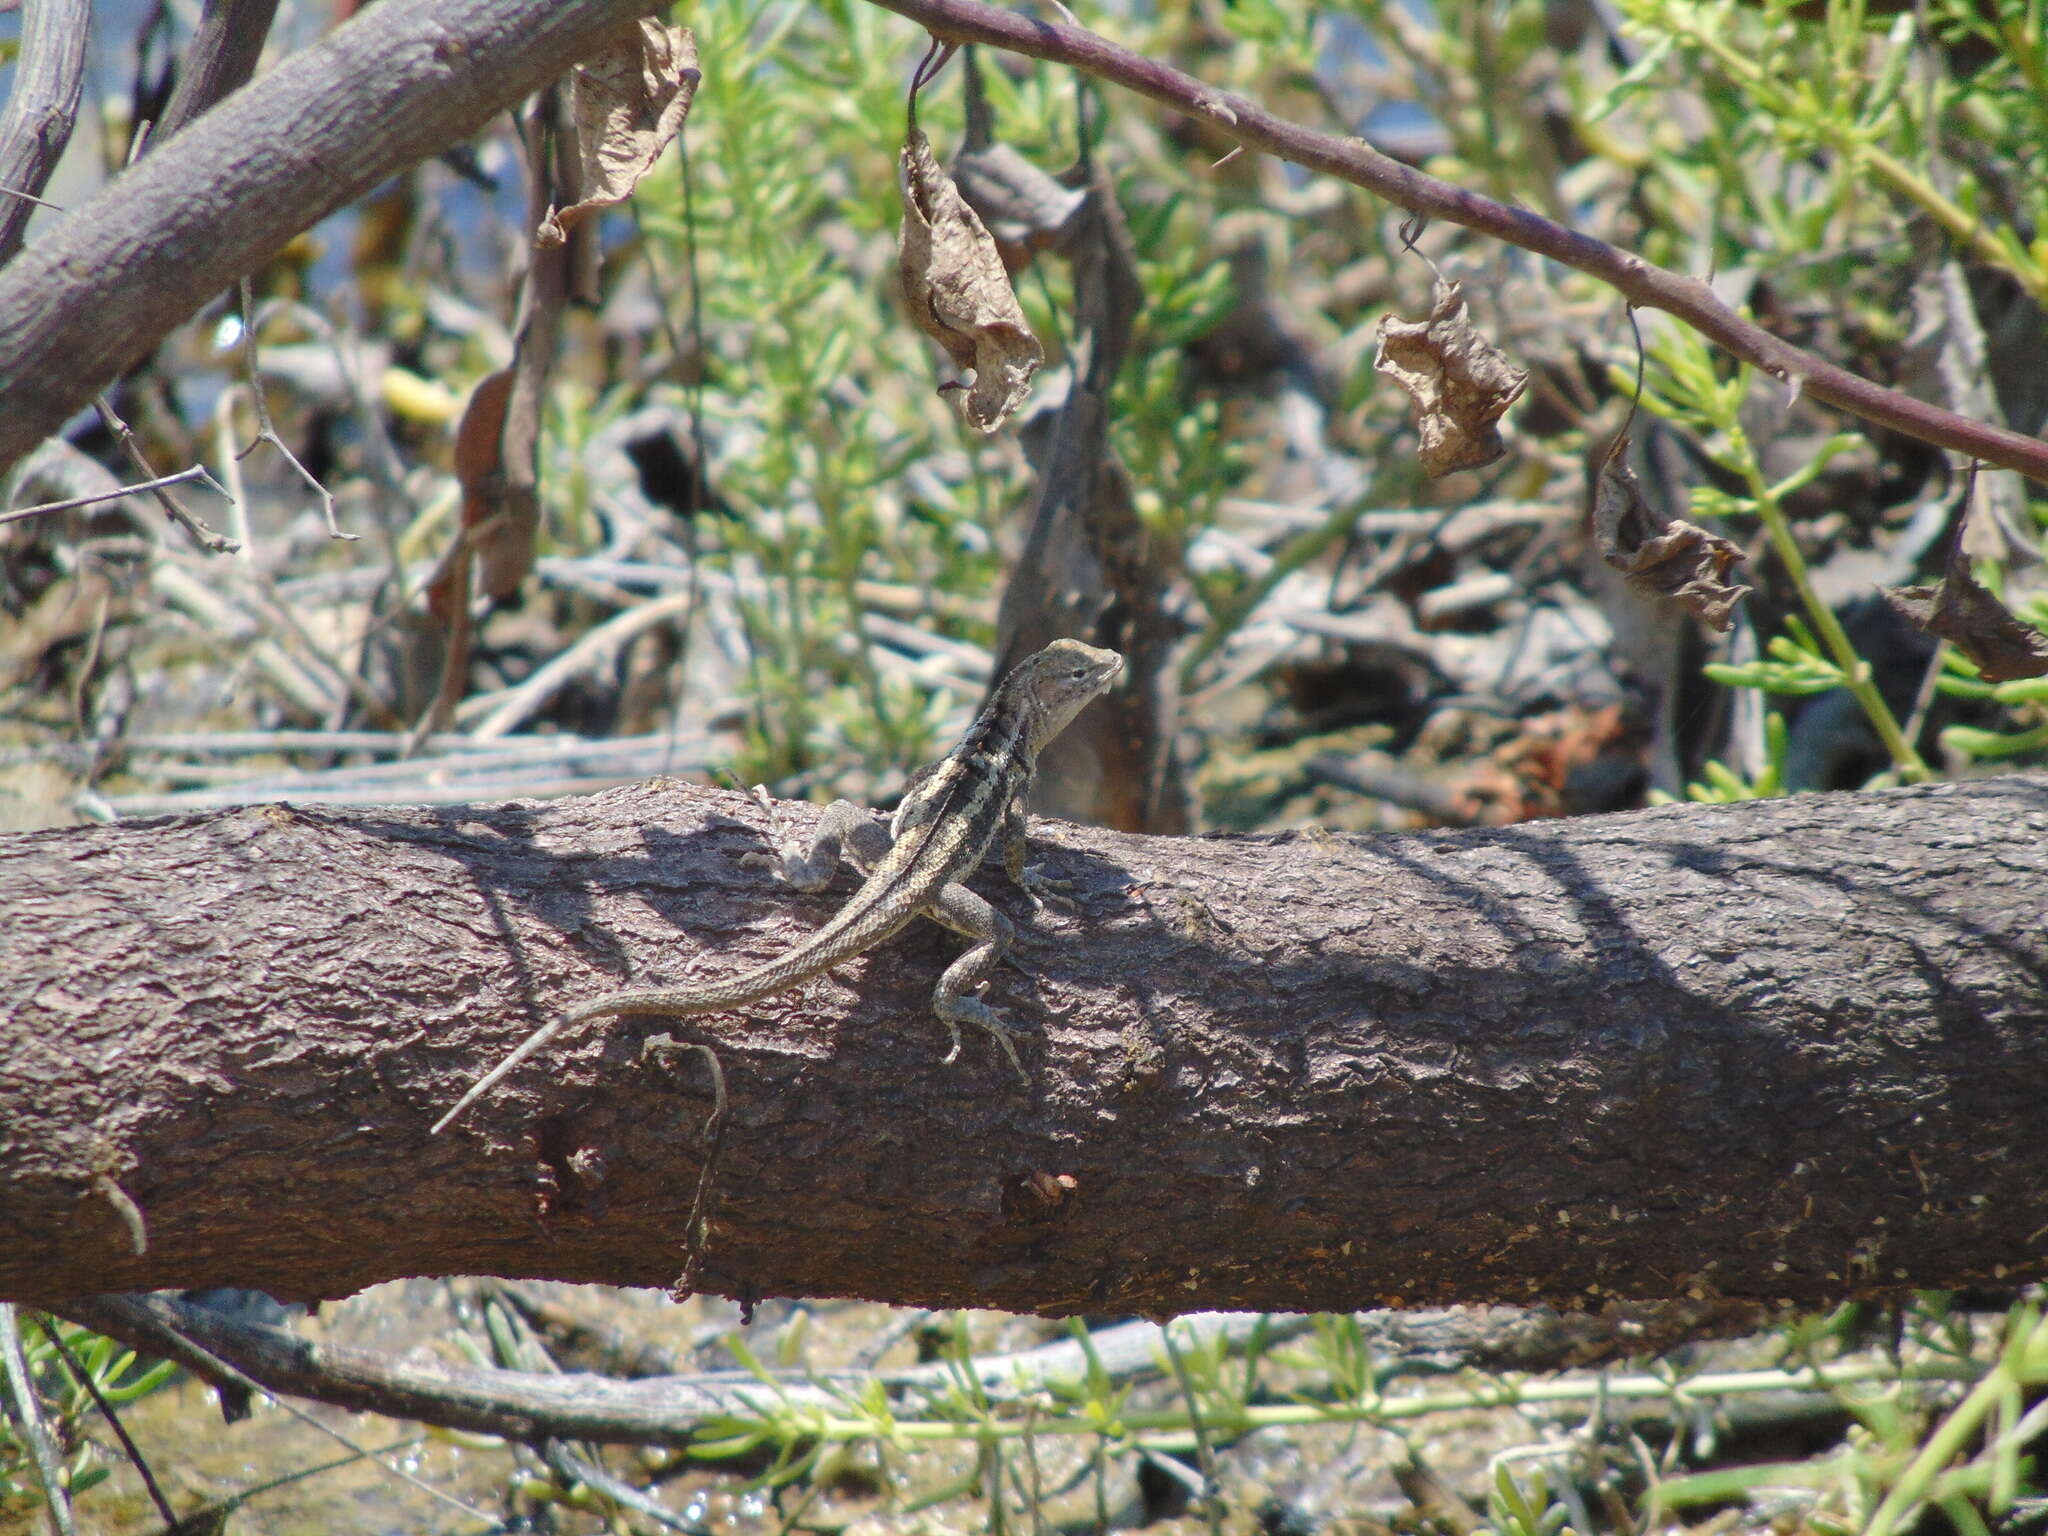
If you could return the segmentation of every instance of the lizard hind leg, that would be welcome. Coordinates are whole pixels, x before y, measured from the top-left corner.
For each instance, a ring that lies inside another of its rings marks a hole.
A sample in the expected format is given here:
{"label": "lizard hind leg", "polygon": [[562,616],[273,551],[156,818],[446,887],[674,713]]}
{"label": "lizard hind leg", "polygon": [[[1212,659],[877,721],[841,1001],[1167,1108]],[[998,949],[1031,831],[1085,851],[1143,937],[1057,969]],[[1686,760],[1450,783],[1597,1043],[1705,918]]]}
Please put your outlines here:
{"label": "lizard hind leg", "polygon": [[1016,1051],[1014,1033],[998,1010],[971,994],[988,979],[1013,941],[1013,927],[1002,913],[963,885],[954,882],[942,888],[930,907],[930,915],[945,926],[977,941],[945,970],[933,997],[934,1012],[949,1030],[951,1044],[945,1063],[956,1061],[962,1048],[960,1025],[972,1024],[991,1034],[1018,1075],[1028,1086],[1029,1078]]}
{"label": "lizard hind leg", "polygon": [[780,837],[782,822],[780,812],[762,791],[757,797],[770,814],[771,836],[779,842],[777,855],[749,854],[742,861],[747,867],[772,867],[793,888],[810,894],[824,890],[830,883],[843,857],[864,873],[871,870],[894,846],[888,827],[869,809],[843,799],[832,802],[818,822],[807,850],[793,838]]}

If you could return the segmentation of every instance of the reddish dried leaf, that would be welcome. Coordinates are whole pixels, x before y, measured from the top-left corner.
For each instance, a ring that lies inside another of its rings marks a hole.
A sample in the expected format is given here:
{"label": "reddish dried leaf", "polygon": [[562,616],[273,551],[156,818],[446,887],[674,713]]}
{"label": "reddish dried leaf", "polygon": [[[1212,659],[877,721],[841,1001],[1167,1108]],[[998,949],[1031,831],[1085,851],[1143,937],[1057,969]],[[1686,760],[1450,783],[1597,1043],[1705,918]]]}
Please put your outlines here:
{"label": "reddish dried leaf", "polygon": [[961,402],[964,416],[979,430],[992,433],[1023,401],[1044,353],[1027,325],[991,236],[933,156],[924,133],[912,128],[901,156],[901,181],[905,211],[900,248],[900,275],[913,320],[945,350],[957,369],[974,371],[974,383]]}
{"label": "reddish dried leaf", "polygon": [[1527,375],[1469,324],[1459,284],[1439,279],[1434,287],[1431,315],[1425,322],[1407,322],[1389,314],[1380,321],[1374,369],[1390,377],[1417,402],[1420,456],[1425,472],[1434,478],[1494,462],[1506,452],[1497,421],[1526,388]]}
{"label": "reddish dried leaf", "polygon": [[[452,462],[462,496],[458,540],[469,539],[471,530],[503,509],[505,485],[502,463],[501,438],[516,372],[508,367],[485,376],[473,389],[457,427]],[[428,610],[445,625],[452,620],[458,592],[467,588],[466,573],[452,553],[427,589]]]}
{"label": "reddish dried leaf", "polygon": [[539,245],[561,245],[570,229],[595,212],[624,201],[681,129],[701,74],[692,32],[645,18],[601,53],[575,66],[570,73],[569,97],[576,130],[583,197],[569,208],[549,211],[536,234]]}
{"label": "reddish dried leaf", "polygon": [[1675,601],[1700,620],[1725,633],[1732,625],[1732,607],[1752,589],[1726,580],[1730,568],[1747,557],[1728,539],[1681,520],[1666,518],[1646,505],[1637,480],[1623,459],[1630,439],[1623,433],[1609,451],[1596,479],[1593,518],[1595,542],[1607,564],[1624,574],[1631,586],[1648,596]]}
{"label": "reddish dried leaf", "polygon": [[1885,596],[1897,610],[1923,631],[1954,644],[1978,669],[1984,680],[1995,683],[2048,675],[2048,637],[2019,619],[1974,578],[1971,557],[1962,551],[1959,539],[1951,554],[1944,578],[1935,585],[1885,589]]}

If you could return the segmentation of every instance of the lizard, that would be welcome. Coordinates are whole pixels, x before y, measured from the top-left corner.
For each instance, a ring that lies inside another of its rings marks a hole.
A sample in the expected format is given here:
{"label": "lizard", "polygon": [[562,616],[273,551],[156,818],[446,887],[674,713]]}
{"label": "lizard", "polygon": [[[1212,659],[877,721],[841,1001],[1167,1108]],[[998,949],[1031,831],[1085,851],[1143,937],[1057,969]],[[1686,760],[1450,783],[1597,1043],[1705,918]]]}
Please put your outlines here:
{"label": "lizard", "polygon": [[779,851],[780,875],[798,891],[815,892],[826,888],[844,856],[865,873],[865,880],[828,922],[774,960],[728,978],[691,985],[615,991],[571,1009],[532,1033],[431,1127],[437,1134],[523,1062],[566,1029],[598,1017],[624,1015],[683,1017],[736,1007],[788,989],[881,943],[924,915],[976,942],[944,971],[933,995],[933,1011],[950,1032],[949,1063],[959,1057],[963,1022],[991,1033],[1020,1077],[1025,1077],[1009,1027],[996,1009],[972,994],[991,974],[1014,938],[1009,919],[964,884],[999,842],[1005,872],[1035,900],[1050,881],[1028,864],[1026,799],[1040,752],[1088,703],[1111,686],[1124,666],[1119,653],[1060,638],[1022,661],[1009,671],[956,747],[914,780],[886,828],[868,808],[842,799],[827,807],[806,853],[786,841]]}

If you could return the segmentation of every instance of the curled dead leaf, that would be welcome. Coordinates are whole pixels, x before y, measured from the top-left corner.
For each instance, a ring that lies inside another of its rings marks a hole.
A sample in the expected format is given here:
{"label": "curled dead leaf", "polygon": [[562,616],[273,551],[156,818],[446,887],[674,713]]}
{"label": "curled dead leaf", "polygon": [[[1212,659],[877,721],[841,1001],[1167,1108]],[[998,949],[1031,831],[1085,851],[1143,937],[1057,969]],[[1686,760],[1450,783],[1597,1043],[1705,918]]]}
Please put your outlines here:
{"label": "curled dead leaf", "polygon": [[1043,359],[1042,349],[1028,327],[992,238],[947,173],[937,164],[923,131],[911,128],[901,156],[901,181],[905,213],[900,246],[900,269],[906,300],[916,324],[943,348],[957,369],[974,371],[974,383],[961,400],[964,417],[982,432],[993,432],[1027,397],[1030,381]]}
{"label": "curled dead leaf", "polygon": [[1497,421],[1526,388],[1527,374],[1470,325],[1459,284],[1439,278],[1434,286],[1431,313],[1425,322],[1408,322],[1388,314],[1379,322],[1374,370],[1392,378],[1417,403],[1421,464],[1432,478],[1494,462],[1506,452]]}
{"label": "curled dead leaf", "polygon": [[692,32],[644,17],[635,29],[624,33],[601,53],[576,65],[570,72],[569,96],[577,137],[583,196],[569,208],[548,211],[535,236],[541,246],[560,245],[574,226],[597,211],[624,201],[681,129],[701,74]]}
{"label": "curled dead leaf", "polygon": [[1724,633],[1731,627],[1734,604],[1753,589],[1726,580],[1730,568],[1747,557],[1728,539],[1681,520],[1668,518],[1650,508],[1624,458],[1630,438],[1624,432],[1611,447],[1597,474],[1593,500],[1593,527],[1596,544],[1607,564],[1622,573],[1632,587],[1650,597],[1674,600],[1701,621]]}
{"label": "curled dead leaf", "polygon": [[1963,551],[1957,539],[1942,580],[1934,585],[1884,589],[1885,598],[1905,617],[1923,631],[1954,644],[1977,668],[1984,680],[1995,683],[2048,675],[2048,637],[2018,618],[1974,578],[1972,557]]}
{"label": "curled dead leaf", "polygon": [[[470,553],[494,542],[483,526],[506,511],[507,489],[502,456],[502,434],[516,376],[509,366],[479,380],[464,408],[456,430],[452,463],[461,492],[461,516],[456,540],[427,589],[429,611],[444,625],[452,623],[457,609],[467,602]],[[514,588],[526,573],[523,563],[511,577]]]}

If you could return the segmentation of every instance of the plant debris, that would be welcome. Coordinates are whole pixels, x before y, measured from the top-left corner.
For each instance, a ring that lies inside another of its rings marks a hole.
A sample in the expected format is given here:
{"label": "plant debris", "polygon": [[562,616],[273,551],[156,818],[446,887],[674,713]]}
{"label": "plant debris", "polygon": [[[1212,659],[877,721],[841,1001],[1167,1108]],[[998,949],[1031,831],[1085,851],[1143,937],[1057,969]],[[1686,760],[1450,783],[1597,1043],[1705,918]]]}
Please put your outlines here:
{"label": "plant debris", "polygon": [[1985,681],[1995,683],[2048,675],[2048,637],[2018,618],[1974,577],[1971,557],[1961,549],[1958,538],[1942,580],[1932,585],[1882,589],[1890,604],[1919,629],[1953,644],[1975,665]]}
{"label": "plant debris", "polygon": [[1746,559],[1743,551],[1726,538],[1679,519],[1664,516],[1647,505],[1635,476],[1624,461],[1630,438],[1624,432],[1610,448],[1596,477],[1593,502],[1593,536],[1605,562],[1625,576],[1630,586],[1647,596],[1675,601],[1700,620],[1722,633],[1732,628],[1734,605],[1753,589],[1727,580],[1730,568]]}
{"label": "plant debris", "polygon": [[1431,313],[1425,322],[1408,322],[1389,314],[1380,320],[1374,369],[1394,380],[1417,403],[1420,457],[1425,472],[1433,478],[1490,464],[1507,452],[1497,422],[1525,389],[1528,376],[1470,324],[1459,284],[1439,277],[1434,286]]}
{"label": "plant debris", "polygon": [[573,227],[594,213],[623,202],[682,128],[701,76],[693,33],[643,17],[638,28],[595,57],[575,66],[570,73],[569,94],[577,138],[582,196],[569,208],[549,209],[536,234],[538,245],[559,246]]}
{"label": "plant debris", "polygon": [[937,164],[923,131],[911,127],[900,159],[904,211],[899,270],[913,321],[945,350],[957,369],[975,373],[971,389],[956,382],[941,387],[946,390],[965,390],[960,406],[967,421],[985,434],[994,432],[1027,398],[1031,379],[1044,359],[1042,347],[1027,325],[993,238],[945,170]]}

